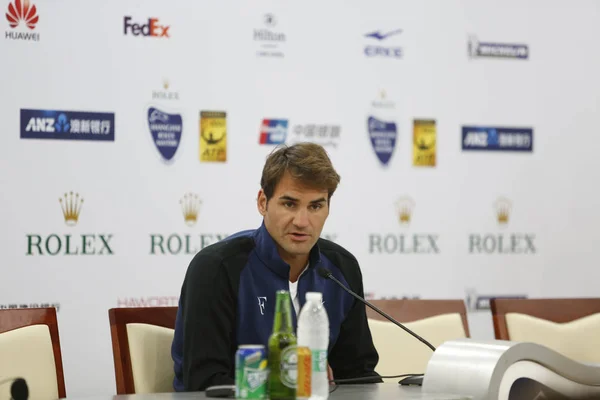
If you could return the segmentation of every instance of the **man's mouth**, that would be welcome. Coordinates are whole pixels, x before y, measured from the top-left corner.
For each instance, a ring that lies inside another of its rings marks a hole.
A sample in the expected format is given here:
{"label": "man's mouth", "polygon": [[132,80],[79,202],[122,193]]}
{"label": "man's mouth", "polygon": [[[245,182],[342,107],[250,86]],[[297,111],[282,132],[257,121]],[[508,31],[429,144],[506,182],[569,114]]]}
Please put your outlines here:
{"label": "man's mouth", "polygon": [[310,237],[310,235],[306,233],[297,232],[293,232],[288,235],[290,236],[292,240],[297,241],[305,241],[309,239]]}

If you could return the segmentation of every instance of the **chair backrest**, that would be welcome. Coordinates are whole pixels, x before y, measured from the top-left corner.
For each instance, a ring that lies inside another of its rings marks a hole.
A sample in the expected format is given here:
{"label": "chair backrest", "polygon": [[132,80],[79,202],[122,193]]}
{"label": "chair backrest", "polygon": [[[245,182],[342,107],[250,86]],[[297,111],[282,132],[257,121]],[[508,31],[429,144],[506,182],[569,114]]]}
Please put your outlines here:
{"label": "chair backrest", "polygon": [[[30,398],[41,399],[56,399],[66,397],[64,377],[56,311],[56,308],[33,308],[29,309],[10,309],[0,310],[0,364],[0,380],[16,377],[21,377],[25,379],[28,386]],[[10,386],[8,383],[2,390],[0,397],[10,398]]]}
{"label": "chair backrest", "polygon": [[501,340],[506,340],[537,343],[545,346],[577,361],[586,362],[600,363],[600,298],[561,298],[559,299],[491,299],[490,304],[494,323],[495,337]]}
{"label": "chair backrest", "polygon": [[[466,315],[466,308],[463,300],[426,300],[406,299],[404,300],[376,300],[370,301],[376,306],[437,347],[446,341],[470,336]],[[379,361],[375,369],[381,376],[397,375],[407,373],[424,373],[428,362],[433,353],[429,348],[371,309],[367,308],[368,320],[374,343],[379,355]],[[400,379],[383,379],[387,381],[396,381]]]}
{"label": "chair backrest", "polygon": [[177,311],[177,307],[144,307],[142,308],[114,308],[109,310],[109,314],[115,371],[117,394],[173,392],[173,382],[174,376],[173,361],[171,357],[171,347],[174,331]]}
{"label": "chair backrest", "polygon": [[[370,300],[370,302],[380,309],[400,322],[405,323],[416,321],[431,317],[447,314],[458,314],[462,322],[466,337],[469,337],[469,331],[466,308],[464,300],[458,299],[445,300],[429,299],[399,299],[397,300]],[[366,308],[368,318],[383,321],[388,321],[384,317],[367,307]]]}

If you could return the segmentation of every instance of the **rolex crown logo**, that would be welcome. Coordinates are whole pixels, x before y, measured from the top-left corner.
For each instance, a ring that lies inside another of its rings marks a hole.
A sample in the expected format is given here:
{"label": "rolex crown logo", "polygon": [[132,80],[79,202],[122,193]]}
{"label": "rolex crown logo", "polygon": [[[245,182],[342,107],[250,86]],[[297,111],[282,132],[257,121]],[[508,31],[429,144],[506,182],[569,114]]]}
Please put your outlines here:
{"label": "rolex crown logo", "polygon": [[169,88],[169,81],[166,79],[164,79],[163,82],[163,88],[166,90],[170,89]]}
{"label": "rolex crown logo", "polygon": [[80,212],[81,212],[82,206],[84,200],[80,197],[78,193],[73,193],[72,191],[67,194],[66,192],[63,197],[59,199],[64,218],[65,223],[69,226],[74,226],[77,224]]}
{"label": "rolex crown logo", "polygon": [[497,220],[500,225],[504,225],[508,223],[511,209],[511,202],[507,199],[503,198],[499,198],[495,203],[495,205]]}
{"label": "rolex crown logo", "polygon": [[180,201],[185,223],[189,226],[193,226],[196,224],[200,207],[202,203],[197,194],[190,193],[186,193]]}
{"label": "rolex crown logo", "polygon": [[405,225],[410,223],[412,214],[415,204],[413,200],[409,197],[402,197],[396,201],[396,207],[400,224]]}

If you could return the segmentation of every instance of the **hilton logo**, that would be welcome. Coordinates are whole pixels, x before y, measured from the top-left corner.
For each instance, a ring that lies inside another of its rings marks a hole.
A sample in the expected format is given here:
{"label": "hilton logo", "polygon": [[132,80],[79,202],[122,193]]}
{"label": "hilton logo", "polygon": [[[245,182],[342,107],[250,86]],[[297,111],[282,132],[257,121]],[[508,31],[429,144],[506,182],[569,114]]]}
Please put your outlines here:
{"label": "hilton logo", "polygon": [[[523,233],[499,234],[487,233],[489,234],[469,234],[469,254],[536,254],[535,239],[535,235]],[[508,226],[512,210],[512,202],[505,198],[500,198],[494,203],[495,217],[499,227],[503,230]]]}
{"label": "hilton logo", "polygon": [[258,47],[256,54],[259,57],[270,57],[283,58],[285,55],[283,48],[286,41],[286,35],[281,31],[274,30],[278,23],[276,16],[271,13],[267,13],[262,18],[264,26],[253,30],[253,40],[257,43]]}
{"label": "hilton logo", "polygon": [[[230,235],[224,234],[209,234],[203,233],[194,235],[187,233],[173,233],[169,234],[150,234],[151,244],[150,255],[163,255],[167,254],[174,255],[182,254],[191,255],[195,254],[204,248],[225,238]],[[180,200],[180,206],[184,222],[189,228],[193,228],[197,223],[202,202],[198,195],[193,193],[186,193]]]}
{"label": "hilton logo", "polygon": [[[113,251],[109,244],[113,234],[67,234],[53,233],[48,235],[32,234],[27,234],[27,250],[26,255],[49,255],[53,256],[60,255],[112,255]],[[59,200],[60,206],[62,211],[64,222],[68,227],[75,228],[78,224],[84,201],[84,199],[77,193],[70,192],[64,194]]]}
{"label": "hilton logo", "polygon": [[[428,234],[424,233],[414,234],[406,234],[402,233],[398,234],[391,233],[383,235],[377,234],[369,234],[369,253],[406,254],[436,254],[440,252],[437,241],[439,237],[437,234]],[[409,197],[402,197],[395,202],[398,222],[401,226],[406,227],[410,225],[415,207],[415,202]]]}

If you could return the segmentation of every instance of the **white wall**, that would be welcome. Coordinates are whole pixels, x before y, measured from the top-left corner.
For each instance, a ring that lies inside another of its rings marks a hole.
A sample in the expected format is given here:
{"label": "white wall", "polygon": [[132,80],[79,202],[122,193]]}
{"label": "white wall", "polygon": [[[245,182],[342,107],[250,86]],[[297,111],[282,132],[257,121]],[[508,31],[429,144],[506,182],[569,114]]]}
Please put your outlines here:
{"label": "white wall", "polygon": [[[340,125],[340,140],[328,150],[342,178],[325,231],[357,256],[362,266],[366,291],[377,297],[465,298],[471,289],[480,295],[573,296],[598,296],[598,283],[598,179],[600,64],[598,49],[600,7],[596,1],[349,1],[303,2],[133,1],[92,2],[35,0],[39,21],[34,29],[10,27],[3,17],[0,30],[37,33],[39,41],[0,38],[0,120],[4,122],[0,150],[0,244],[3,256],[0,304],[59,303],[59,323],[68,395],[115,393],[114,376],[107,309],[126,304],[175,305],[191,254],[150,254],[151,234],[192,236],[192,248],[215,241],[219,236],[260,225],[255,206],[262,164],[273,146],[258,146],[260,126],[264,118],[289,119],[288,143],[296,138],[291,127],[300,124]],[[20,109],[110,112],[115,114],[115,142],[20,139]],[[461,127],[470,125],[533,128],[533,152],[521,153],[461,150]],[[45,238],[55,233],[81,245],[81,235],[97,235],[110,235],[111,255],[27,255],[27,234]],[[171,163],[164,162],[151,139],[145,111],[150,104],[183,117],[181,143]],[[199,162],[199,112],[205,110],[227,112],[227,163]],[[369,235],[436,235],[439,254],[369,254]],[[534,235],[535,254],[468,254],[470,234]],[[412,166],[412,123],[420,118],[437,120],[437,166]],[[398,134],[393,156],[385,168],[374,154],[367,130],[368,115],[397,123]],[[529,59],[468,58],[468,35],[476,35],[480,42],[527,44]],[[169,27],[169,38],[123,35],[123,17],[128,15],[138,24],[152,17]],[[277,24],[269,29],[286,37],[270,50],[278,57],[258,56],[262,43],[254,38],[254,31],[267,28],[263,22],[265,13],[273,13]],[[58,198],[70,190],[85,198],[76,226],[66,226]],[[473,337],[490,339],[494,335],[488,311],[473,311],[469,319]],[[203,200],[195,226],[185,225],[179,201],[189,191]],[[415,203],[409,226],[400,225],[394,202],[408,195]],[[367,57],[363,50],[369,44],[401,49],[402,57]],[[508,224],[498,224],[494,204],[500,196],[511,201]],[[363,36],[374,31],[390,32],[398,29],[403,31],[380,42]],[[152,91],[176,92],[178,99],[153,100]],[[383,89],[394,108],[373,106]]]}

